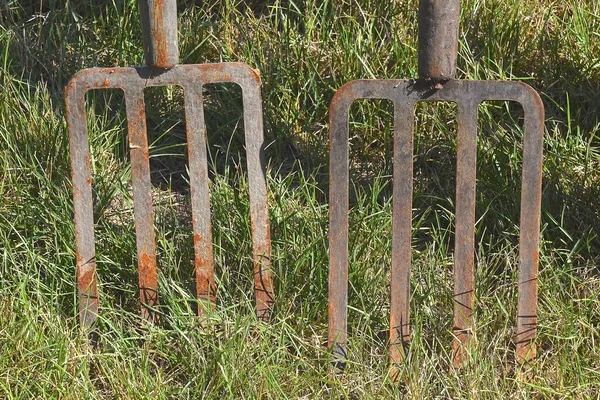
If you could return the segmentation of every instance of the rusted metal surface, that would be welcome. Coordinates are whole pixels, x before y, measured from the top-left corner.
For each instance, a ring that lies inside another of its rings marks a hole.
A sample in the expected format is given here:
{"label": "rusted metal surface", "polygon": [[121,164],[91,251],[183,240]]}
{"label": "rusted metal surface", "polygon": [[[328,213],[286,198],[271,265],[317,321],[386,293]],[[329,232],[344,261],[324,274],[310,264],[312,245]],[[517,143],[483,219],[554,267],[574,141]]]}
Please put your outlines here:
{"label": "rusted metal surface", "polygon": [[453,333],[455,338],[453,345],[454,364],[459,366],[463,362],[465,346],[471,337],[472,333],[474,294],[474,260],[475,246],[474,241],[476,177],[477,135],[477,118],[478,104],[465,99],[458,106],[456,190],[454,272],[454,300]]}
{"label": "rusted metal surface", "polygon": [[97,317],[98,309],[98,300],[96,270],[95,245],[93,238],[94,232],[91,168],[89,146],[85,116],[85,100],[83,94],[77,95],[70,84],[66,91],[67,122],[69,129],[69,137],[71,158],[74,205],[75,232],[76,248],[77,287],[79,302],[79,313],[80,321],[83,326],[90,326]]}
{"label": "rusted metal surface", "polygon": [[92,68],[81,71],[74,76],[66,88],[66,110],[70,144],[74,197],[79,305],[80,323],[87,328],[97,319],[98,307],[90,157],[85,108],[85,92],[94,89],[122,89],[125,95],[132,175],[140,297],[143,317],[153,322],[158,321],[158,285],[147,133],[145,116],[144,91],[145,87],[178,85],[184,88],[186,125],[188,144],[196,289],[199,302],[199,316],[215,305],[215,286],[206,143],[206,128],[204,122],[202,87],[207,84],[232,82],[241,86],[243,95],[244,119],[251,215],[256,305],[258,319],[265,320],[270,318],[273,302],[273,282],[270,258],[271,246],[266,187],[262,109],[260,78],[257,72],[244,63],[230,63],[191,65],[177,65],[179,56],[177,41],[177,8],[175,0],[138,0],[143,33],[146,67],[132,68]]}
{"label": "rusted metal surface", "polygon": [[348,232],[349,182],[348,165],[349,106],[357,99],[386,99],[394,102],[394,148],[392,224],[393,234],[391,276],[390,349],[393,374],[405,357],[404,349],[410,337],[409,309],[411,253],[413,125],[415,104],[420,101],[436,102],[443,101],[458,103],[456,205],[455,276],[454,304],[455,364],[460,365],[464,355],[464,346],[470,338],[472,326],[476,160],[477,110],[482,101],[514,101],[522,105],[525,114],[524,130],[519,259],[519,290],[516,343],[518,363],[522,364],[535,357],[535,338],[537,326],[537,283],[544,111],[540,96],[530,87],[520,82],[471,81],[451,80],[442,85],[433,86],[431,82],[422,80],[356,80],[346,84],[335,94],[330,107],[330,220],[329,305],[329,345],[333,352],[333,369],[344,370],[347,348]]}
{"label": "rusted metal surface", "polygon": [[179,65],[167,70],[150,67],[128,68],[92,68],[77,72],[66,88],[67,118],[70,142],[74,199],[77,259],[77,276],[81,325],[90,327],[98,315],[98,300],[94,240],[94,230],[89,142],[86,124],[85,92],[95,89],[121,89],[125,94],[131,162],[140,292],[143,317],[157,322],[158,289],[150,177],[143,91],[147,87],[177,85],[183,87],[188,145],[197,295],[200,300],[199,313],[214,306],[215,298],[213,249],[211,229],[206,145],[202,90],[203,85],[218,83],[234,83],[242,87],[244,122],[249,184],[257,315],[261,319],[269,319],[273,303],[273,283],[270,259],[271,247],[267,200],[260,80],[257,72],[244,63],[219,63],[221,64]]}
{"label": "rusted metal surface", "polygon": [[455,77],[460,16],[460,0],[419,0],[419,33],[418,37],[419,43],[418,55],[419,59],[419,77],[426,80],[439,81],[444,81]]}
{"label": "rusted metal surface", "polygon": [[138,0],[140,17],[142,25],[145,59],[147,65],[159,68],[169,68],[178,64],[179,58],[179,54],[177,40],[177,6],[175,0]]}
{"label": "rusted metal surface", "polygon": [[139,285],[142,316],[149,321],[156,322],[158,317],[156,311],[158,304],[158,284],[153,216],[151,184],[150,177],[149,155],[145,114],[144,96],[143,91],[134,91],[126,94],[125,98],[128,130],[130,160],[131,160],[134,209],[134,215],[136,234],[137,257],[139,277]]}
{"label": "rusted metal surface", "polygon": [[537,282],[541,187],[541,174],[544,110],[542,102],[536,92],[528,86],[518,82],[466,81],[454,80],[456,64],[460,15],[460,0],[420,0],[419,25],[419,80],[357,80],[344,85],[335,95],[330,106],[330,257],[329,288],[329,343],[332,348],[334,369],[343,370],[346,358],[347,328],[348,230],[348,109],[355,99],[386,99],[394,102],[394,178],[392,220],[393,237],[392,252],[390,329],[390,354],[393,376],[404,357],[404,351],[410,337],[409,308],[411,255],[413,112],[418,101],[449,101],[458,103],[458,113],[455,230],[453,357],[454,365],[459,366],[464,362],[467,345],[472,335],[474,292],[474,244],[477,132],[477,109],[482,101],[514,101],[520,103],[525,111],[521,211],[519,290],[516,343],[517,363],[524,364],[535,357],[535,338],[537,327]]}

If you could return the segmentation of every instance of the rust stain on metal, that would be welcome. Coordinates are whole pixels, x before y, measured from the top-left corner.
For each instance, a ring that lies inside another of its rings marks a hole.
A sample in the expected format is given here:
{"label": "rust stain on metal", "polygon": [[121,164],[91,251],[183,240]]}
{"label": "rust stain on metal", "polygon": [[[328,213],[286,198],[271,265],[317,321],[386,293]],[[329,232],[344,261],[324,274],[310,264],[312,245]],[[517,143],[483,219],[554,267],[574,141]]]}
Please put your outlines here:
{"label": "rust stain on metal", "polygon": [[256,306],[258,319],[264,321],[270,320],[274,301],[274,292],[270,258],[265,249],[262,254],[255,258],[254,267]]}
{"label": "rust stain on metal", "polygon": [[159,322],[159,316],[157,312],[157,307],[159,306],[158,295],[157,272],[156,261],[155,256],[143,253],[140,258],[138,267],[139,271],[140,298],[141,308],[141,313],[144,319],[148,320],[154,323]]}
{"label": "rust stain on metal", "polygon": [[138,0],[138,6],[141,20],[146,64],[154,67],[163,69],[170,68],[178,64],[179,52],[177,44],[177,8],[175,0]]}
{"label": "rust stain on metal", "polygon": [[193,234],[194,248],[197,249],[202,249],[196,255],[194,260],[196,279],[196,289],[197,297],[200,301],[198,312],[199,316],[203,315],[207,306],[210,310],[214,310],[216,299],[216,291],[214,279],[214,263],[212,258],[206,258],[198,254],[212,254],[212,246],[209,245],[207,240],[197,233]]}
{"label": "rust stain on metal", "polygon": [[152,67],[124,68],[92,68],[78,72],[67,85],[65,95],[72,167],[77,273],[81,325],[87,328],[92,326],[97,317],[98,307],[94,237],[91,166],[85,108],[85,92],[97,88],[116,88],[124,90],[128,126],[138,259],[140,299],[143,317],[154,322],[158,321],[158,287],[148,148],[143,95],[145,87],[170,86],[178,85],[184,88],[190,171],[190,177],[197,297],[209,307],[199,307],[199,314],[214,307],[216,294],[211,230],[205,131],[203,116],[202,87],[207,84],[233,82],[242,88],[250,197],[255,289],[258,319],[265,320],[270,317],[274,301],[271,262],[271,245],[267,198],[260,82],[255,70],[243,63],[219,63],[221,64],[179,65],[159,73]]}
{"label": "rust stain on metal", "polygon": [[436,82],[451,79],[455,77],[460,17],[460,0],[420,0],[419,7],[419,47],[418,51],[419,63],[419,78]]}
{"label": "rust stain on metal", "polygon": [[349,185],[348,160],[349,132],[348,109],[356,99],[386,99],[394,102],[394,151],[392,222],[393,237],[392,242],[390,340],[391,375],[397,378],[410,336],[410,279],[411,255],[413,130],[415,105],[421,101],[433,102],[444,101],[458,103],[455,258],[454,275],[454,363],[458,366],[465,362],[466,348],[472,335],[474,249],[477,113],[479,104],[485,101],[513,101],[521,104],[525,113],[521,201],[521,226],[519,250],[519,290],[516,343],[518,364],[525,364],[535,357],[535,338],[537,326],[537,287],[544,111],[540,97],[531,87],[519,82],[472,81],[448,80],[438,90],[427,80],[357,80],[345,84],[334,96],[330,106],[330,160],[329,283],[329,346],[332,351],[332,368],[338,373],[343,371],[346,359],[348,288],[348,231]]}
{"label": "rust stain on metal", "polygon": [[[87,270],[81,274],[78,284],[79,289],[83,292],[84,292],[88,291],[95,277],[94,275],[94,271],[92,270]],[[85,261],[81,259],[77,259],[80,264],[84,264],[86,262]]]}
{"label": "rust stain on metal", "polygon": [[154,28],[152,31],[153,35],[156,45],[156,52],[157,66],[163,66],[167,64],[167,51],[166,34],[162,25],[163,21],[163,10],[164,6],[162,0],[154,0],[154,17],[155,19]]}
{"label": "rust stain on metal", "polygon": [[251,69],[252,75],[251,77],[255,82],[260,83],[261,81],[260,74],[260,70],[253,68]]}
{"label": "rust stain on metal", "polygon": [[142,268],[140,270],[140,274],[144,281],[151,281],[155,282],[157,277],[156,273],[154,257],[151,258],[147,253],[143,253],[141,257],[140,263]]}

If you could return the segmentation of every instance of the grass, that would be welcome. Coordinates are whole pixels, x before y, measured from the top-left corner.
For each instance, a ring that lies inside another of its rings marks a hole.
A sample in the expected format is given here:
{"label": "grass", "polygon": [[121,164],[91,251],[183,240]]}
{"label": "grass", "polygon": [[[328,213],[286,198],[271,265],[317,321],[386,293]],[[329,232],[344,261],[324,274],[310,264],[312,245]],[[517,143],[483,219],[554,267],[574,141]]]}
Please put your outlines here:
{"label": "grass", "polygon": [[392,107],[386,102],[357,102],[351,109],[351,148],[352,204],[350,215],[349,365],[343,378],[327,375],[328,153],[328,104],[337,88],[356,78],[406,78],[416,76],[417,1],[226,1],[180,4],[179,26],[182,63],[244,61],[261,71],[267,145],[269,199],[276,284],[276,316],[270,325],[258,322],[253,314],[249,212],[239,88],[217,84],[206,89],[212,215],[219,307],[202,326],[195,316],[185,139],[181,92],[175,88],[147,91],[158,252],[162,326],[148,326],[139,316],[132,204],[122,95],[115,91],[98,91],[88,94],[88,123],[91,139],[101,311],[97,347],[90,347],[76,320],[74,232],[68,145],[63,100],[64,85],[75,72],[86,67],[143,64],[141,36],[135,0],[74,2],[2,0],[0,10],[0,398],[401,398],[597,398],[600,392],[600,237],[600,153],[598,92],[600,79],[600,6],[594,1],[463,0],[458,74],[460,78],[522,80],[538,89],[546,106],[544,177],[541,230],[538,356],[531,380],[518,379],[514,370],[513,329],[516,307],[522,109],[499,101],[482,105],[479,116],[476,248],[476,333],[468,367],[458,371],[450,364],[454,207],[455,105],[420,105],[416,115],[412,300],[413,338],[400,386],[387,380],[386,340],[389,309],[389,271],[391,244],[391,179]]}

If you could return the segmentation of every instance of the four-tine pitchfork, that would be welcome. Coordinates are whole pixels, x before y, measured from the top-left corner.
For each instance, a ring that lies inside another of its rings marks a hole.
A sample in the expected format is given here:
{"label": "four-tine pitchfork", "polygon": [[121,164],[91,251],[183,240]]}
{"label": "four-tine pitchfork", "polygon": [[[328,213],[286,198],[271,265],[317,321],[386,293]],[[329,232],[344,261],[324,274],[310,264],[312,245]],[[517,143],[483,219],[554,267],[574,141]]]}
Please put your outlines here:
{"label": "four-tine pitchfork", "polygon": [[517,327],[516,336],[517,361],[520,365],[536,356],[534,340],[537,328],[538,249],[540,220],[542,156],[544,112],[540,97],[532,88],[520,82],[455,80],[460,12],[460,0],[420,0],[419,19],[419,80],[358,80],[347,83],[337,91],[330,105],[330,186],[329,331],[328,340],[333,352],[333,369],[339,371],[344,369],[347,355],[348,253],[348,184],[349,178],[348,165],[349,107],[356,99],[387,99],[394,103],[393,183],[390,342],[391,374],[395,375],[403,359],[410,334],[409,316],[413,171],[413,130],[415,105],[421,101],[435,102],[444,101],[455,102],[458,106],[454,272],[454,364],[461,365],[473,328],[474,271],[474,239],[478,105],[485,100],[519,102],[524,110],[524,131],[520,226]]}
{"label": "four-tine pitchfork", "polygon": [[256,304],[257,316],[266,321],[270,316],[273,303],[273,283],[270,259],[271,245],[266,190],[262,108],[259,74],[245,63],[230,63],[187,65],[178,65],[177,26],[176,0],[140,0],[139,5],[143,31],[146,66],[134,68],[91,68],[80,71],[71,80],[66,89],[66,111],[70,142],[75,220],[77,279],[80,324],[89,328],[98,316],[98,298],[89,140],[86,123],[85,94],[88,90],[117,88],[124,92],[127,120],[131,164],[141,311],[144,318],[157,322],[158,286],[148,147],[145,115],[144,92],[145,87],[177,85],[183,88],[184,94],[190,183],[196,288],[197,295],[200,300],[199,315],[207,304],[211,308],[215,301],[213,249],[211,228],[206,144],[202,87],[206,84],[230,82],[238,84],[242,90],[250,201]]}

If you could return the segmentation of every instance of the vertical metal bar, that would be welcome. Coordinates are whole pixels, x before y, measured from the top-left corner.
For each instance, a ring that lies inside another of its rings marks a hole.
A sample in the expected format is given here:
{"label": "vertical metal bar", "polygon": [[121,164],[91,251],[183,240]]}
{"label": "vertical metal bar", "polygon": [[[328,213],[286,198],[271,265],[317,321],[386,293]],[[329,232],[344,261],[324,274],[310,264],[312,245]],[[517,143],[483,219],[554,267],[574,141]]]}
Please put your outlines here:
{"label": "vertical metal bar", "polygon": [[338,90],[332,101],[330,108],[330,159],[329,176],[330,180],[329,189],[329,246],[330,250],[329,259],[328,345],[332,350],[332,368],[336,374],[344,370],[346,363],[348,283],[348,221],[349,199],[349,155],[348,143],[349,129],[348,110],[349,104],[343,101],[344,95],[343,90]]}
{"label": "vertical metal bar", "polygon": [[419,77],[426,80],[443,81],[454,78],[456,70],[456,64],[458,48],[458,41],[460,18],[460,0],[420,0],[418,28],[419,32],[418,38],[419,46],[418,57]]}
{"label": "vertical metal bar", "polygon": [[456,193],[455,232],[454,273],[454,321],[453,362],[455,366],[460,366],[466,354],[465,346],[471,338],[473,325],[474,271],[474,237],[475,215],[477,139],[477,127],[478,107],[477,103],[470,101],[458,102]]}
{"label": "vertical metal bar", "polygon": [[152,322],[158,322],[157,308],[158,304],[158,286],[152,200],[152,187],[150,179],[149,152],[148,147],[143,90],[132,90],[125,93],[130,155],[131,159],[135,225],[139,276],[139,285],[142,317]]}
{"label": "vertical metal bar", "polygon": [[90,154],[86,120],[85,101],[85,90],[73,80],[67,87],[65,92],[67,124],[69,136],[74,206],[76,253],[77,284],[79,303],[79,318],[82,328],[90,328],[98,317],[98,301],[94,231],[93,208],[92,198]]}
{"label": "vertical metal bar", "polygon": [[405,351],[410,335],[410,291],[411,255],[412,203],[413,181],[413,148],[414,126],[414,103],[400,103],[396,101],[394,105],[394,143],[393,176],[392,247],[391,291],[390,330],[390,358],[392,365],[391,375],[395,376],[405,356]]}
{"label": "vertical metal bar", "polygon": [[271,316],[274,300],[273,278],[271,264],[271,245],[266,182],[266,162],[264,158],[264,148],[262,103],[260,89],[260,77],[256,74],[242,85],[244,127],[247,162],[253,248],[256,309],[258,319],[265,321],[269,320]]}
{"label": "vertical metal bar", "polygon": [[521,102],[524,110],[524,141],[522,183],[521,196],[519,261],[520,265],[518,283],[518,313],[517,317],[516,352],[518,364],[527,367],[527,363],[536,357],[536,349],[534,341],[537,333],[537,303],[538,281],[539,241],[542,170],[542,162],[544,123],[544,109],[541,100],[535,91],[527,86],[529,97]]}
{"label": "vertical metal bar", "polygon": [[185,109],[189,162],[189,171],[192,211],[192,219],[194,252],[195,256],[194,260],[196,280],[196,290],[197,296],[200,301],[198,308],[198,315],[202,316],[206,308],[215,309],[215,286],[213,249],[210,208],[210,201],[206,138],[206,129],[204,119],[202,85],[187,85],[184,92],[185,100]]}
{"label": "vertical metal bar", "polygon": [[162,68],[168,68],[172,67],[178,63],[179,53],[177,39],[178,32],[177,27],[177,9],[176,0],[139,0],[138,3],[143,35],[145,59],[147,65]]}

